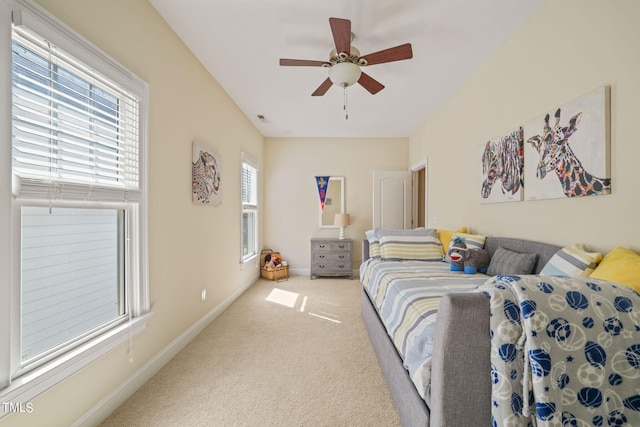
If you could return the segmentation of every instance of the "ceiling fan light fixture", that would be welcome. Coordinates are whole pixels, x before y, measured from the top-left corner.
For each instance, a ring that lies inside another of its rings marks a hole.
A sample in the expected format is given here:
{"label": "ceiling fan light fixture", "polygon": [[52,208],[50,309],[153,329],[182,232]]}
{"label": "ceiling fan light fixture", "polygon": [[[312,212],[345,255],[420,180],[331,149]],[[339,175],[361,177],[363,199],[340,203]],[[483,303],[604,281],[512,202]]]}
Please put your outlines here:
{"label": "ceiling fan light fixture", "polygon": [[407,43],[361,56],[359,50],[350,44],[354,39],[354,35],[351,31],[351,20],[331,17],[329,21],[335,47],[330,53],[328,61],[288,59],[280,58],[280,66],[302,66],[329,67],[328,76],[310,96],[322,96],[334,85],[344,88],[345,106],[346,111],[346,88],[357,83],[373,95],[384,89],[384,85],[359,69],[362,67],[409,59],[413,58],[411,43]]}
{"label": "ceiling fan light fixture", "polygon": [[351,86],[357,82],[361,75],[361,70],[359,66],[350,62],[342,62],[332,65],[328,72],[331,82],[336,85],[345,88]]}

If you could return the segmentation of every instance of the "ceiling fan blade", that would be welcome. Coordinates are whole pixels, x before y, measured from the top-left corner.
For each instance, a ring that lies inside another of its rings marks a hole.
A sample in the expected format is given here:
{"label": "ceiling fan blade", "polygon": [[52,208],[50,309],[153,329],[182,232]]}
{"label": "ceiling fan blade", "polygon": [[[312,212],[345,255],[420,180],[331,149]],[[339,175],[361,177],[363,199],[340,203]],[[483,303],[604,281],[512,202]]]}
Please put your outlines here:
{"label": "ceiling fan blade", "polygon": [[310,60],[287,59],[286,59],[280,59],[280,66],[329,66],[332,64],[326,61]]}
{"label": "ceiling fan blade", "polygon": [[380,83],[368,75],[362,72],[358,82],[363,87],[372,94],[376,95],[375,94],[382,90],[385,86]]}
{"label": "ceiling fan blade", "polygon": [[380,51],[366,55],[360,57],[361,61],[362,59],[366,60],[367,65],[372,65],[396,61],[410,59],[413,57],[412,48],[410,42],[405,44],[401,45]]}
{"label": "ceiling fan blade", "polygon": [[349,55],[351,48],[351,21],[346,19],[334,18],[329,18],[329,20],[334,40],[337,54],[343,52]]}
{"label": "ceiling fan blade", "polygon": [[333,84],[331,80],[328,77],[312,94],[312,96],[320,96],[324,95]]}

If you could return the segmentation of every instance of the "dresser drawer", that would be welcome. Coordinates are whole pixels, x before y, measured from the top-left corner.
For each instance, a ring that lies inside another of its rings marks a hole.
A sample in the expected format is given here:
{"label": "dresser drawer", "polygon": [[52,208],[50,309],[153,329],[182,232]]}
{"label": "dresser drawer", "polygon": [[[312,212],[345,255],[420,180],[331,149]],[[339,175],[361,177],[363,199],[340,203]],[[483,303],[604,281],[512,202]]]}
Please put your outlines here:
{"label": "dresser drawer", "polygon": [[336,251],[346,251],[351,252],[351,242],[331,242],[331,250]]}
{"label": "dresser drawer", "polygon": [[351,241],[312,241],[311,248],[312,252],[337,251],[351,251]]}
{"label": "dresser drawer", "polygon": [[327,252],[331,251],[331,242],[327,241],[312,241],[311,246],[311,251],[314,252]]}
{"label": "dresser drawer", "polygon": [[351,258],[351,252],[322,252],[318,251],[312,253],[312,261],[341,261],[350,262]]}
{"label": "dresser drawer", "polygon": [[350,261],[346,262],[334,261],[329,261],[325,262],[313,262],[311,270],[313,274],[334,273],[351,274],[351,265]]}

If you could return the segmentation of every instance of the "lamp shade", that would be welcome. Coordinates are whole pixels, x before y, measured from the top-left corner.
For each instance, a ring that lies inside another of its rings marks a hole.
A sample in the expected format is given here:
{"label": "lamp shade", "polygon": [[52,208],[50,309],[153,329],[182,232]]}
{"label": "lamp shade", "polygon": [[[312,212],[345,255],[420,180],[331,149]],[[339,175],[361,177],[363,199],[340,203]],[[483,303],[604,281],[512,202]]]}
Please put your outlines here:
{"label": "lamp shade", "polygon": [[361,75],[361,70],[359,66],[350,62],[342,62],[332,65],[328,72],[329,77],[333,84],[337,85],[341,87],[348,87],[356,83],[359,79]]}
{"label": "lamp shade", "polygon": [[350,215],[346,213],[341,213],[343,214],[337,213],[339,214],[335,214],[334,223],[334,225],[340,226],[342,227],[350,225]]}

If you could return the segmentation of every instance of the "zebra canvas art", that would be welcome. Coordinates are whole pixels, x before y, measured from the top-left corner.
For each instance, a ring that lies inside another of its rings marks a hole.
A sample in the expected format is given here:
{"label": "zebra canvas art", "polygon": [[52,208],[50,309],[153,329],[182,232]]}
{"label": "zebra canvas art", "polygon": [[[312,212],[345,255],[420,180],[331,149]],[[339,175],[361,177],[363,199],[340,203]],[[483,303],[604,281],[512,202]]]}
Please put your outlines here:
{"label": "zebra canvas art", "polygon": [[480,148],[481,167],[480,198],[480,203],[488,203],[518,201],[523,200],[523,127],[518,128],[498,138],[489,141]]}
{"label": "zebra canvas art", "polygon": [[572,102],[554,109],[525,125],[525,179],[527,183],[526,199],[530,200],[611,194],[609,124],[609,87],[603,87]]}

